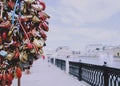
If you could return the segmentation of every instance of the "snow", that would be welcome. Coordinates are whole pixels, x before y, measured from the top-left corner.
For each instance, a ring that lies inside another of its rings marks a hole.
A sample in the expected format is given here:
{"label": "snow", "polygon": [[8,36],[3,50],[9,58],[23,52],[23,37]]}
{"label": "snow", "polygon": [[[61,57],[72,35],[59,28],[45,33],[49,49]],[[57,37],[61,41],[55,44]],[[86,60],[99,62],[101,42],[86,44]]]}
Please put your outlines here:
{"label": "snow", "polygon": [[[60,70],[60,69],[53,65],[52,65],[45,60],[40,59],[38,60],[35,62],[34,62],[33,66],[30,71],[31,71],[31,74],[27,75],[23,72],[23,75],[21,79],[21,86],[89,86],[88,84],[82,81],[79,81],[74,77],[68,74],[64,71]],[[14,79],[12,86],[17,86],[17,79]]]}

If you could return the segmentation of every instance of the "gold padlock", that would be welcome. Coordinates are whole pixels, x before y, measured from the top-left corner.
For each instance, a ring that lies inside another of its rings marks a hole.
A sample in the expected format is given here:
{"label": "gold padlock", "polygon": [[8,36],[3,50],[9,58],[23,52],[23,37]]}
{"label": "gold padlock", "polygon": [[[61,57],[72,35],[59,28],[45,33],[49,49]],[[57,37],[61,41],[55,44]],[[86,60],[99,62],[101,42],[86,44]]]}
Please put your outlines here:
{"label": "gold padlock", "polygon": [[3,49],[3,45],[0,45],[0,50]]}
{"label": "gold padlock", "polygon": [[36,1],[34,0],[23,0],[27,3],[30,4]]}
{"label": "gold padlock", "polygon": [[7,60],[11,61],[14,55],[14,53],[10,52],[12,53],[9,53],[6,57]]}
{"label": "gold padlock", "polygon": [[32,19],[33,22],[35,22],[39,23],[41,21],[38,17],[34,15],[34,17]]}
{"label": "gold padlock", "polygon": [[42,55],[44,53],[42,49],[39,49],[40,54]]}
{"label": "gold padlock", "polygon": [[33,43],[34,44],[39,48],[41,48],[42,47],[40,43],[39,44],[39,39],[38,41],[35,37]]}
{"label": "gold padlock", "polygon": [[35,54],[36,53],[36,49],[34,48],[35,49],[31,49],[30,52],[31,54]]}
{"label": "gold padlock", "polygon": [[20,54],[20,59],[23,63],[23,61],[27,61],[28,59],[28,53],[27,55],[26,51],[22,51]]}

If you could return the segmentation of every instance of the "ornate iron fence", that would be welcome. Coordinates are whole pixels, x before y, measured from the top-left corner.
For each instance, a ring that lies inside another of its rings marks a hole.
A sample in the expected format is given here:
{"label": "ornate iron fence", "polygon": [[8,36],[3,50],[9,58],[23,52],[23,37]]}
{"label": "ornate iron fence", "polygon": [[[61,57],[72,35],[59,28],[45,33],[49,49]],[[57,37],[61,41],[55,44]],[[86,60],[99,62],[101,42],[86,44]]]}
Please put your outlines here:
{"label": "ornate iron fence", "polygon": [[55,59],[55,65],[61,69],[62,70],[66,70],[66,61],[58,59]]}
{"label": "ornate iron fence", "polygon": [[69,73],[73,75],[79,79],[79,80],[83,80],[90,84],[90,85],[95,86],[120,86],[120,69],[117,69],[104,66],[101,66],[89,64],[76,62],[69,62]]}

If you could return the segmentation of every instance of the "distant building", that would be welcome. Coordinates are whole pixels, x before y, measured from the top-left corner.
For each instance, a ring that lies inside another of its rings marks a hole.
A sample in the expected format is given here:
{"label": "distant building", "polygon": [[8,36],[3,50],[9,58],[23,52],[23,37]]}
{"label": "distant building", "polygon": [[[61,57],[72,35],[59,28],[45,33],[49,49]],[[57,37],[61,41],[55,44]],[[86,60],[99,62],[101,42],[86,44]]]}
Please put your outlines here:
{"label": "distant building", "polygon": [[89,44],[91,45],[87,45],[85,49],[86,49],[85,54],[85,56],[87,56],[90,57],[88,56],[93,57],[98,57],[99,56],[99,52],[102,51],[103,51],[103,45],[101,44]]}
{"label": "distant building", "polygon": [[113,57],[117,57],[120,58],[120,47],[116,47],[112,49],[112,51]]}
{"label": "distant building", "polygon": [[62,57],[63,58],[69,56],[71,56],[72,52],[70,48],[71,47],[65,46],[61,46],[59,47],[55,50],[58,57]]}

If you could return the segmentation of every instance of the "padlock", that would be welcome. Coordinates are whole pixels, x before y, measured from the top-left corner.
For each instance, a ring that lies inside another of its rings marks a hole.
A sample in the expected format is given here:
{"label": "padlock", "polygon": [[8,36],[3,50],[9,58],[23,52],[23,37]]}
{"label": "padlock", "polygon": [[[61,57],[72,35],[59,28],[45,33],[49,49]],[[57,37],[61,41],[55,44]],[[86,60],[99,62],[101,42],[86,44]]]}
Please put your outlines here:
{"label": "padlock", "polygon": [[[0,53],[0,58],[5,58],[6,57],[8,53],[4,50],[1,50]],[[2,46],[3,46],[3,45],[2,44]]]}
{"label": "padlock", "polygon": [[5,42],[10,43],[11,43],[12,39],[12,36],[11,36],[7,37],[7,38]]}
{"label": "padlock", "polygon": [[39,25],[39,29],[43,29],[44,31],[48,32],[49,30],[48,26],[46,22],[41,23]]}
{"label": "padlock", "polygon": [[7,60],[11,61],[15,54],[16,53],[11,52],[10,51],[6,57]]}
{"label": "padlock", "polygon": [[14,59],[19,59],[19,51],[16,51],[14,57]]}
{"label": "padlock", "polygon": [[7,36],[6,32],[3,32],[2,35],[2,39],[5,40],[6,40]]}
{"label": "padlock", "polygon": [[3,76],[0,72],[0,82],[2,80]]}
{"label": "padlock", "polygon": [[9,81],[12,81],[14,77],[13,78],[13,74],[9,72],[7,75]]}
{"label": "padlock", "polygon": [[8,29],[11,25],[10,21],[5,21],[1,23],[0,24],[0,28],[5,28],[6,29],[7,28]]}
{"label": "padlock", "polygon": [[43,6],[42,8],[39,4],[33,4],[31,5],[34,10],[38,11],[42,11],[43,10]]}
{"label": "padlock", "polygon": [[4,3],[0,2],[0,21],[3,21],[3,15],[2,17],[3,11],[3,4]]}
{"label": "padlock", "polygon": [[21,12],[24,14],[28,13],[27,12],[27,5],[24,3],[22,3],[21,6]]}
{"label": "padlock", "polygon": [[40,4],[41,6],[42,4],[42,9],[43,11],[47,8],[46,7],[45,3],[40,0],[38,0]]}
{"label": "padlock", "polygon": [[18,32],[19,28],[16,26],[11,26],[8,32],[7,36],[9,37],[14,34],[14,35]]}
{"label": "padlock", "polygon": [[36,1],[34,0],[24,0],[26,3],[31,4]]}
{"label": "padlock", "polygon": [[27,55],[26,51],[22,51],[20,54],[20,61],[24,62],[28,60],[28,53]]}
{"label": "padlock", "polygon": [[13,10],[15,5],[15,1],[14,3],[13,0],[8,0],[7,4],[9,8]]}
{"label": "padlock", "polygon": [[44,12],[40,12],[38,13],[40,18],[40,19],[44,21],[48,18],[50,18],[50,16]]}
{"label": "padlock", "polygon": [[30,33],[34,36],[36,36],[37,30],[36,32],[36,28],[32,29]]}
{"label": "padlock", "polygon": [[40,34],[43,39],[46,40],[47,36],[42,29],[41,31],[40,29]]}
{"label": "padlock", "polygon": [[39,49],[39,53],[42,55],[44,53],[42,49]]}
{"label": "padlock", "polygon": [[38,18],[38,17],[34,15],[34,18],[33,16],[32,21],[36,23],[37,22],[38,23],[42,21]]}
{"label": "padlock", "polygon": [[[0,35],[0,46],[2,43],[2,37]],[[0,49],[1,49],[1,48],[0,47]]]}
{"label": "padlock", "polygon": [[15,71],[17,78],[21,78],[22,74],[22,70],[18,67],[17,68],[16,66]]}
{"label": "padlock", "polygon": [[40,43],[39,44],[39,39],[38,41],[35,37],[33,43],[33,44],[37,46],[39,48],[41,48],[42,47]]}
{"label": "padlock", "polygon": [[31,55],[32,54],[36,54],[36,52],[37,52],[35,48],[34,48],[30,50]]}
{"label": "padlock", "polygon": [[26,45],[27,49],[33,49],[33,45],[31,43],[27,43]]}
{"label": "padlock", "polygon": [[24,15],[26,16],[22,16],[20,17],[21,21],[25,22],[30,21],[30,18],[31,20],[33,16],[31,15]]}

